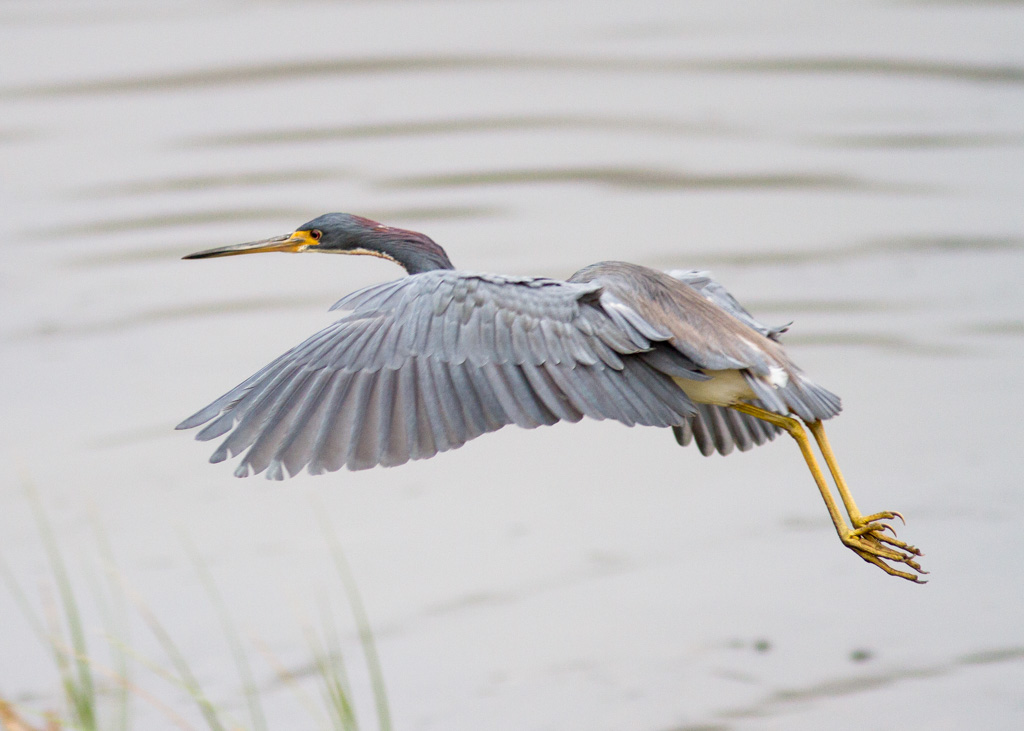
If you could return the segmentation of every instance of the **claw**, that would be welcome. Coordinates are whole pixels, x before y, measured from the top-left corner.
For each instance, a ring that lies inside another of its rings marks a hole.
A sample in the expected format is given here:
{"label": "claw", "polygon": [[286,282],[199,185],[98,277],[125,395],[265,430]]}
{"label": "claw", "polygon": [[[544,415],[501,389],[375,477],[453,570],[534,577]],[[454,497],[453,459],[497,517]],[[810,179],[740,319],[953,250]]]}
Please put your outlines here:
{"label": "claw", "polygon": [[920,549],[882,534],[883,523],[870,523],[855,530],[848,530],[842,538],[843,543],[864,560],[881,568],[891,575],[921,583],[915,575],[894,568],[885,562],[902,563],[919,574],[927,573],[914,558],[921,555]]}
{"label": "claw", "polygon": [[880,526],[882,530],[889,530],[894,538],[898,535],[895,530],[891,525],[885,523],[881,523]]}
{"label": "claw", "polygon": [[851,515],[851,519],[859,526],[874,522],[896,518],[900,519],[902,524],[905,526],[906,522],[902,514],[896,511],[883,511],[872,515],[864,516],[857,516]]}

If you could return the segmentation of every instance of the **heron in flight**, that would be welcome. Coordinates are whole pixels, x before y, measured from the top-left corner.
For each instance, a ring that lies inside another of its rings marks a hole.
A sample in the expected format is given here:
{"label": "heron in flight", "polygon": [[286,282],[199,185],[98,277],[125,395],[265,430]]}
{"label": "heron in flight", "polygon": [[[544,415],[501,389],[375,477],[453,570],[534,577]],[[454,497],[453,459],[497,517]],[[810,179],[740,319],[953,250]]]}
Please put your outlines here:
{"label": "heron in flight", "polygon": [[[755,320],[723,286],[698,271],[664,272],[624,262],[601,262],[583,268],[566,281],[456,271],[444,250],[427,236],[350,214],[328,213],[305,223],[289,235],[193,253],[186,260],[266,252],[316,252],[377,256],[401,265],[409,276],[350,293],[332,307],[348,314],[281,356],[177,427],[182,430],[206,424],[196,437],[204,441],[227,435],[210,459],[215,463],[245,452],[235,475],[265,472],[273,480],[307,469],[310,474],[398,465],[462,446],[467,441],[510,424],[528,428],[587,417],[671,428],[680,446],[695,443],[704,455],[750,449],[785,431],[797,441],[843,544],[888,574],[920,583],[919,549],[897,539],[889,521],[902,515],[889,510],[865,516],[856,505],[837,464],[821,422],[840,413],[840,398],[812,381],[790,360],[779,340],[786,327],[769,328]],[[840,495],[841,510],[814,455],[804,424],[815,440]]]}

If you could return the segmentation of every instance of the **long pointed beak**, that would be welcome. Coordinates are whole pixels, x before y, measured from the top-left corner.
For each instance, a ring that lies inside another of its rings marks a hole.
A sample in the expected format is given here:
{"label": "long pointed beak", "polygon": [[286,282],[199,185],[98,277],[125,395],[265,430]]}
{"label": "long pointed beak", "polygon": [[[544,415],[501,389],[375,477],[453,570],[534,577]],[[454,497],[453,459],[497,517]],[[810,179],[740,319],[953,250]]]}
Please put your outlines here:
{"label": "long pointed beak", "polygon": [[295,232],[258,241],[227,246],[201,251],[184,256],[183,259],[199,259],[267,252],[299,252],[317,243],[304,232]]}

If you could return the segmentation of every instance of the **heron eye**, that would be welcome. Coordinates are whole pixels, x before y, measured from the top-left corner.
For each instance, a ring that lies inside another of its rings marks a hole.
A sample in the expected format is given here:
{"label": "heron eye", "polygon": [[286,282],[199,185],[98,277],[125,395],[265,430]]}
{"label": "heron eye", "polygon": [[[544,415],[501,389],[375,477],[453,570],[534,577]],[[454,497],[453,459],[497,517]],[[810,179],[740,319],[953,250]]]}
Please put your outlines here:
{"label": "heron eye", "polygon": [[315,229],[310,232],[310,237],[317,241],[321,239],[323,233],[319,230]]}

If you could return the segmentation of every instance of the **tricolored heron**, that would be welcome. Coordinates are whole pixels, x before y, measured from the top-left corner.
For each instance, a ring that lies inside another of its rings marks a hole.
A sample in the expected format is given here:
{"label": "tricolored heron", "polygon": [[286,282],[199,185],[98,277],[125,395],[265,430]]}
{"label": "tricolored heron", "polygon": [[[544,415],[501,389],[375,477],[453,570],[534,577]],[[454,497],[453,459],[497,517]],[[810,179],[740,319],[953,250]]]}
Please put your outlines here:
{"label": "tricolored heron", "polygon": [[[349,214],[329,213],[308,221],[291,234],[190,254],[188,260],[264,252],[319,252],[378,256],[401,265],[410,276],[350,293],[332,307],[349,313],[280,357],[178,426],[182,430],[210,422],[196,437],[203,441],[229,434],[210,459],[214,463],[246,451],[235,475],[264,472],[273,480],[307,469],[310,474],[396,465],[462,446],[466,441],[509,424],[530,428],[587,417],[671,428],[681,446],[695,442],[702,453],[746,451],[786,430],[797,442],[843,543],[866,561],[893,575],[919,583],[918,549],[898,539],[887,521],[902,516],[889,510],[866,516],[859,511],[838,467],[821,422],[840,413],[840,398],[811,381],[788,357],[778,338],[787,327],[771,328],[759,323],[719,284],[698,271],[663,272],[630,263],[604,262],[583,268],[566,281],[456,271],[444,250],[427,236]],[[816,460],[803,424],[811,431],[834,481],[850,524],[843,515]]]}

